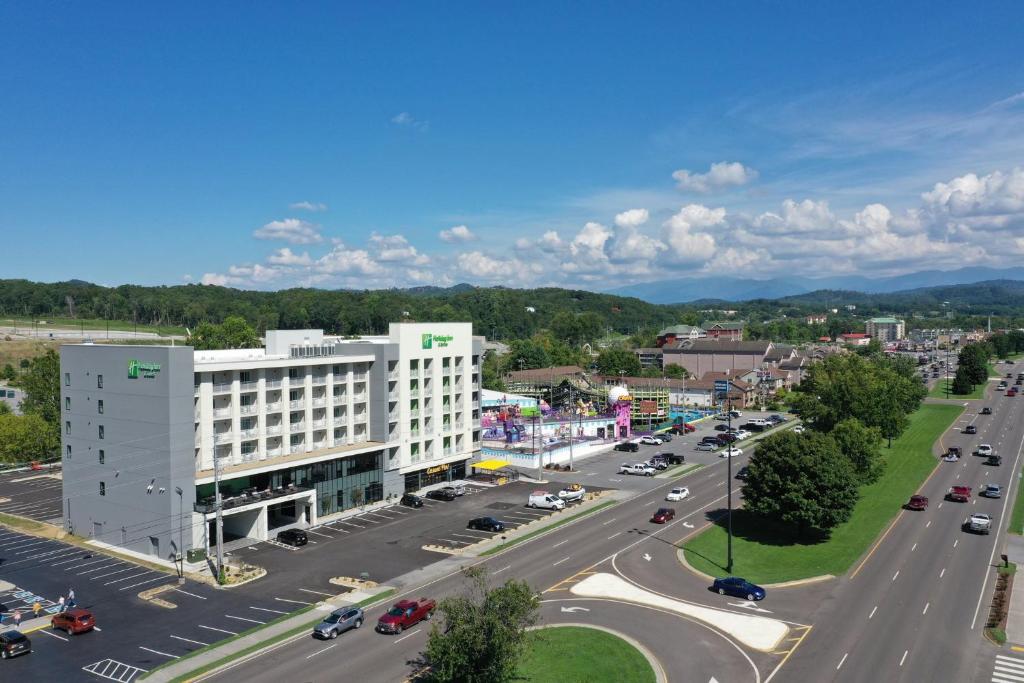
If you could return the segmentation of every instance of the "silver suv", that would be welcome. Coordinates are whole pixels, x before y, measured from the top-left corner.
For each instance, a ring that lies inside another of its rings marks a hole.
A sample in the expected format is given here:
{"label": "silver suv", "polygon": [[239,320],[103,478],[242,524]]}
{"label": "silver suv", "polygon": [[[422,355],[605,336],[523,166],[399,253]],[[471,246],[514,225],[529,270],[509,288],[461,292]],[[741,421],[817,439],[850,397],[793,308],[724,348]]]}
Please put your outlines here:
{"label": "silver suv", "polygon": [[359,629],[364,622],[364,614],[362,609],[358,607],[343,607],[332,612],[314,628],[312,636],[327,639],[334,639],[341,633],[350,629]]}

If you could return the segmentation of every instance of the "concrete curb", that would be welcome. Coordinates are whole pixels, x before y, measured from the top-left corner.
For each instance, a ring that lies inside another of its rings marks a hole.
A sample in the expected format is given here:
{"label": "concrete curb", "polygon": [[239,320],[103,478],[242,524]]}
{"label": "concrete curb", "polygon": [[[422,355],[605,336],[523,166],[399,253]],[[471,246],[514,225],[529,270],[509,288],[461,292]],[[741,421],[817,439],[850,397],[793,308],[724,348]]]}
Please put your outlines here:
{"label": "concrete curb", "polygon": [[574,627],[591,629],[603,631],[621,639],[629,644],[642,654],[651,666],[655,674],[657,683],[668,683],[668,678],[664,669],[660,662],[649,649],[638,641],[631,637],[623,633],[607,627],[593,624],[570,622],[564,623],[552,624],[532,627],[527,630],[542,630],[551,628],[570,627]]}
{"label": "concrete curb", "polygon": [[[808,578],[776,583],[760,584],[764,589],[782,589],[831,580],[837,578],[833,575],[827,574]],[[677,550],[677,559],[684,568],[693,574],[706,580],[713,582],[716,577],[706,574],[695,569],[685,558],[685,550],[681,548]]]}

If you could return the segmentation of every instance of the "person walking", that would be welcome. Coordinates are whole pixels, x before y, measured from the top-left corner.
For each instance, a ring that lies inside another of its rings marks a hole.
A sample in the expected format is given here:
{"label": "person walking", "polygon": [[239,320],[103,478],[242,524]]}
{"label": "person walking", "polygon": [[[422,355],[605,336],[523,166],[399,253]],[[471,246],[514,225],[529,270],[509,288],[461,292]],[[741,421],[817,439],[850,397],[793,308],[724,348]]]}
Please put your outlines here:
{"label": "person walking", "polygon": [[14,626],[17,630],[20,626],[21,618],[21,614],[20,610],[15,610],[13,616]]}
{"label": "person walking", "polygon": [[75,593],[74,589],[69,587],[68,596],[68,602],[74,602],[75,600]]}
{"label": "person walking", "polygon": [[38,619],[42,607],[39,601],[37,599],[32,606],[33,616]]}
{"label": "person walking", "polygon": [[60,596],[58,603],[58,612],[64,612],[65,608],[65,598],[64,596]]}

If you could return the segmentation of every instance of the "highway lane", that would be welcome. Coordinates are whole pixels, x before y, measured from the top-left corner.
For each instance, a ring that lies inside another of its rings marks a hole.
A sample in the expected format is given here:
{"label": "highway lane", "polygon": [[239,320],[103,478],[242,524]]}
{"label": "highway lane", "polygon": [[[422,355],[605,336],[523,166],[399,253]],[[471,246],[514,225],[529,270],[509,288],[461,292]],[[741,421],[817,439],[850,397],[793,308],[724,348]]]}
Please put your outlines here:
{"label": "highway lane", "polygon": [[[811,617],[816,627],[779,676],[781,681],[971,680],[983,642],[981,634],[993,585],[991,559],[1006,526],[1008,505],[1014,493],[1024,432],[1017,398],[1005,398],[1000,392],[991,392],[988,401],[973,401],[958,425],[973,421],[980,433],[968,436],[952,430],[942,439],[945,446],[960,445],[969,454],[978,443],[989,442],[1005,457],[1002,467],[985,466],[982,459],[968,454],[959,463],[941,463],[920,491],[931,500],[929,509],[920,513],[904,511],[862,565],[837,585],[833,594]],[[987,512],[995,516],[995,530],[988,537],[961,532],[963,520],[970,512]],[[967,504],[942,500],[950,485],[972,485],[975,494]],[[1004,498],[992,500],[977,497],[978,486],[987,482],[1004,484]],[[992,406],[995,414],[983,417],[976,413],[985,404]]]}
{"label": "highway lane", "polygon": [[[477,563],[486,565],[498,581],[508,576],[526,580],[549,600],[571,597],[569,590],[578,573],[609,561],[616,552],[649,543],[665,534],[682,534],[685,520],[701,520],[705,511],[724,505],[724,489],[705,477],[713,471],[724,481],[726,463],[721,459],[703,469],[675,479],[652,479],[651,489],[621,503],[481,561],[466,557],[466,566]],[[401,680],[423,649],[429,629],[422,625],[398,637],[379,635],[366,626],[331,643],[321,643],[303,635],[288,643],[286,647],[242,663],[214,677],[214,680],[277,683],[282,680],[307,681],[331,681],[341,666],[347,674],[370,680]],[[685,506],[676,503],[682,517],[651,532],[648,519],[670,488],[679,482],[690,487],[692,494]],[[707,648],[718,648],[714,660],[720,663],[743,659],[730,644],[720,639],[690,641],[673,635],[670,642],[685,656],[694,652],[707,657]],[[465,581],[457,572],[411,592],[409,596],[427,595],[438,598],[461,591]],[[754,660],[766,670],[778,664],[778,659],[758,653]],[[723,608],[718,596],[703,592],[701,603],[716,608]],[[368,613],[368,627],[387,606],[381,606]],[[701,582],[677,568],[681,583]],[[758,680],[751,671],[745,678],[720,680]],[[734,459],[734,466],[745,461],[746,456]],[[651,632],[641,639],[650,646]],[[642,624],[646,617],[630,617]],[[573,621],[586,621],[576,616]]]}

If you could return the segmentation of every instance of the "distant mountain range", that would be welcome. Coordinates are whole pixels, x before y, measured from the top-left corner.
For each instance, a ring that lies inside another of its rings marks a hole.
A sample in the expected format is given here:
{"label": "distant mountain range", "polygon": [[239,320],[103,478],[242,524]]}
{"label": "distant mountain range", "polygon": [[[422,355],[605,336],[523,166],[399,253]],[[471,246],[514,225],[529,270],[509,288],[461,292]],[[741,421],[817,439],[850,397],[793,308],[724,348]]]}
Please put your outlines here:
{"label": "distant mountain range", "polygon": [[639,283],[606,290],[610,294],[635,297],[656,304],[683,303],[700,300],[745,301],[755,299],[778,299],[825,290],[868,293],[889,293],[924,288],[968,284],[997,280],[1020,280],[1020,270],[1011,268],[967,267],[949,271],[932,270],[882,278],[870,278],[856,275],[819,278],[788,277],[759,280],[746,278],[706,276]]}

